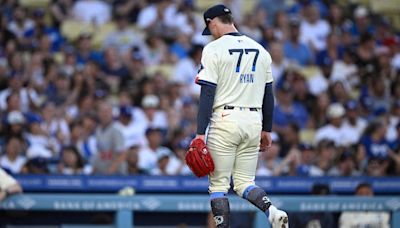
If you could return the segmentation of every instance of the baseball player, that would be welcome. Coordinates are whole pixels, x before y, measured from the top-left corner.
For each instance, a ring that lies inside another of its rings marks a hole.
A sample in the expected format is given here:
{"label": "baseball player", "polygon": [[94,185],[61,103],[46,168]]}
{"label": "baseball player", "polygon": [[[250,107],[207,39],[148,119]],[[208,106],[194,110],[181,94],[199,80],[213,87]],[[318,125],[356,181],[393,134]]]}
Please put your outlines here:
{"label": "baseball player", "polygon": [[205,140],[206,129],[208,128],[206,143],[215,164],[215,171],[209,175],[209,189],[212,211],[217,227],[229,227],[229,203],[226,195],[230,187],[231,176],[233,177],[234,191],[240,196],[252,203],[266,214],[272,227],[288,227],[288,218],[286,213],[272,205],[264,190],[255,185],[254,181],[259,150],[266,151],[271,145],[272,116],[274,105],[272,90],[271,58],[268,52],[258,43],[246,36],[239,33],[234,25],[230,9],[223,5],[214,5],[203,14],[206,26],[202,34],[212,36],[216,39],[205,46],[202,55],[201,66],[195,82],[201,86],[197,127],[197,138]]}

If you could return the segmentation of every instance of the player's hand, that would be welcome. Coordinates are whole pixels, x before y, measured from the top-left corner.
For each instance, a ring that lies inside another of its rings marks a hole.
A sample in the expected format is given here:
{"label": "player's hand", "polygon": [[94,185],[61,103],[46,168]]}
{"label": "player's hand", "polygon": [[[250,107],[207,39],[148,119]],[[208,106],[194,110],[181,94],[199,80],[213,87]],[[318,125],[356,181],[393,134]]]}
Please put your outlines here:
{"label": "player's hand", "polygon": [[264,152],[269,151],[267,150],[271,147],[272,141],[270,133],[265,131],[262,131],[261,133],[260,148],[260,152]]}
{"label": "player's hand", "polygon": [[192,140],[198,139],[202,139],[200,140],[205,141],[205,135],[196,135],[196,137]]}

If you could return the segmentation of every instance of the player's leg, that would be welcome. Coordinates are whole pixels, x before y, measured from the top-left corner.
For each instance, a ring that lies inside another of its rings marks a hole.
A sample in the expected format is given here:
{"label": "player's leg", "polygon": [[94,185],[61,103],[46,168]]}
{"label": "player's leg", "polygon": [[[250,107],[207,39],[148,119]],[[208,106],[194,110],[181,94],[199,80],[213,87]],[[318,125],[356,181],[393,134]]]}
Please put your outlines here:
{"label": "player's leg", "polygon": [[236,147],[238,139],[237,129],[238,129],[234,121],[230,121],[226,117],[223,121],[220,113],[214,113],[208,133],[206,142],[214,161],[215,169],[213,173],[209,175],[209,181],[210,183],[209,188],[211,207],[216,224],[218,228],[222,228],[229,227],[229,216],[230,212],[228,199],[226,195],[230,188],[230,182],[235,156]]}
{"label": "player's leg", "polygon": [[[238,146],[235,164],[234,165],[233,173],[234,189],[237,194],[250,202],[266,214],[273,227],[288,227],[288,219],[287,214],[283,211],[279,210],[274,206],[272,204],[264,190],[254,184],[259,149],[261,126],[257,123],[251,123],[245,124],[244,122],[243,133],[242,133],[246,139]],[[254,130],[254,134],[250,132]]]}

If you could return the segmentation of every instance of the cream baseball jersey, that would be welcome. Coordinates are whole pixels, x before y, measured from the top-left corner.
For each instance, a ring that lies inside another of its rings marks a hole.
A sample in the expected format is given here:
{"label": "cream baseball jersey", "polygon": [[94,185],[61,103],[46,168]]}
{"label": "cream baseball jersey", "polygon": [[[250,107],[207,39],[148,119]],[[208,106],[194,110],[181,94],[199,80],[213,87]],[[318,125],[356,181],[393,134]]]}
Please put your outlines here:
{"label": "cream baseball jersey", "polygon": [[229,33],[211,42],[205,46],[203,50],[200,69],[196,79],[196,84],[207,84],[217,86],[213,107],[214,109],[221,106],[226,105],[241,107],[249,107],[262,108],[265,84],[273,81],[271,70],[271,56],[261,45],[244,35],[237,33]]}

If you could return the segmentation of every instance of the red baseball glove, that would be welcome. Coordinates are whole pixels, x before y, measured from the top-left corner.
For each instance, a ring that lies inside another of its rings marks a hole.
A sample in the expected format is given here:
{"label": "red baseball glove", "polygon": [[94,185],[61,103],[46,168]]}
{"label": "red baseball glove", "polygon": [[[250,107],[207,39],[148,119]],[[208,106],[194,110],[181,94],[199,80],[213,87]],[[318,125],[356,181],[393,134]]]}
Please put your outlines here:
{"label": "red baseball glove", "polygon": [[214,171],[214,163],[210,153],[208,149],[203,140],[199,139],[194,139],[191,143],[187,152],[185,156],[186,163],[188,166],[197,177],[202,177],[208,175],[212,172]]}

